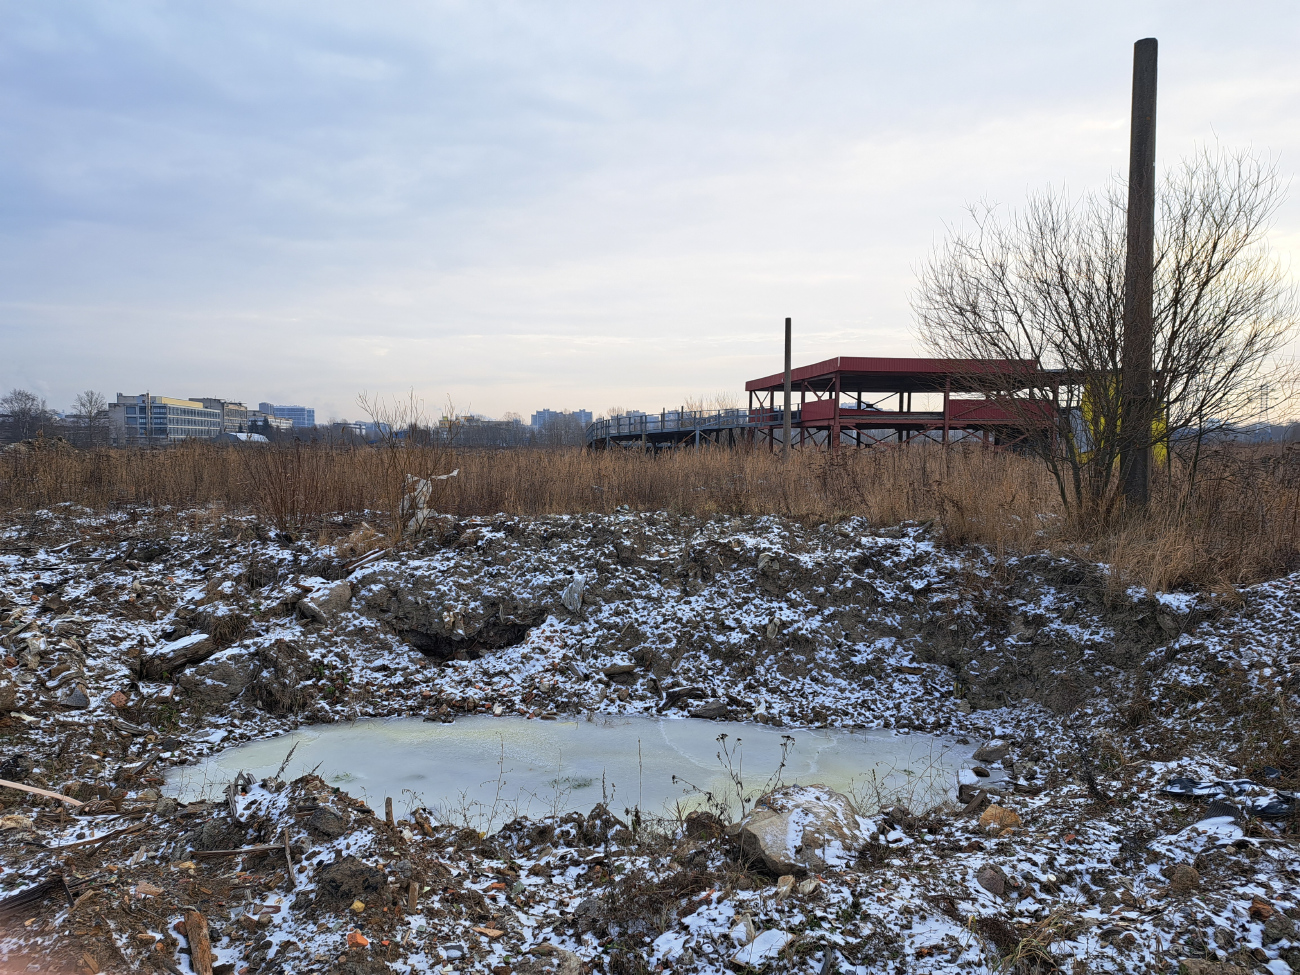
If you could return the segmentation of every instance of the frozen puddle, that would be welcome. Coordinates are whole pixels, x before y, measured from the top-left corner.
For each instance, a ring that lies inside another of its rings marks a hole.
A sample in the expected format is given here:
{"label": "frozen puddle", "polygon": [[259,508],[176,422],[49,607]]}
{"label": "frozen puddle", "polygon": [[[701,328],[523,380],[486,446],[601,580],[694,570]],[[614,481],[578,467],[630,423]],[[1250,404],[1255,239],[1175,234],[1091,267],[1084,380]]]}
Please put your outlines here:
{"label": "frozen puddle", "polygon": [[[447,725],[414,719],[379,719],[304,728],[281,737],[236,747],[170,773],[167,782],[185,800],[216,797],[241,770],[258,780],[275,773],[296,742],[286,779],[311,771],[378,810],[389,796],[399,813],[424,804],[443,821],[492,828],[521,815],[537,816],[589,810],[604,797],[615,813],[636,806],[648,814],[672,813],[679,801],[685,809],[703,806],[702,789],[735,802],[737,789],[727,766],[741,779],[747,798],[771,788],[786,746],[782,783],[820,783],[855,797],[866,812],[875,812],[882,802],[901,801],[915,809],[941,801],[954,793],[959,769],[970,766],[974,747],[927,735],[863,731],[774,729],[761,725],[702,720],[598,715],[591,719],[549,721],[469,715]],[[731,757],[719,757],[724,744]]]}

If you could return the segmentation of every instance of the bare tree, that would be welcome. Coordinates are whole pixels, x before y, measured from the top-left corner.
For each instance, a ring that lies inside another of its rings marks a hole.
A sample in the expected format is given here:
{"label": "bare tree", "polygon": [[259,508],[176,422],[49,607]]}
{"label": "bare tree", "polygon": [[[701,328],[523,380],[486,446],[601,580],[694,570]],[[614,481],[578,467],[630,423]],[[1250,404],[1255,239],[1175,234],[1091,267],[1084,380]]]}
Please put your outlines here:
{"label": "bare tree", "polygon": [[[1073,199],[1049,188],[1032,196],[1023,210],[1004,215],[988,203],[969,209],[974,228],[953,231],[922,268],[913,306],[923,343],[944,357],[1008,360],[1006,369],[981,375],[980,389],[1020,422],[1028,446],[1048,463],[1066,507],[1080,514],[1107,515],[1117,502],[1126,199],[1125,185],[1116,180],[1108,188]],[[1165,176],[1159,189],[1156,254],[1153,416],[1139,420],[1140,436],[1125,432],[1139,446],[1179,447],[1188,456],[1189,485],[1194,484],[1197,457],[1206,438],[1258,417],[1260,384],[1287,385],[1276,355],[1293,334],[1297,320],[1296,290],[1267,246],[1266,234],[1285,190],[1274,165],[1248,153],[1217,150],[1191,157]]]}
{"label": "bare tree", "polygon": [[27,390],[15,388],[0,399],[0,414],[7,418],[7,424],[10,437],[15,440],[25,440],[36,436],[45,424],[49,422],[53,416],[44,399]]}
{"label": "bare tree", "polygon": [[92,446],[101,442],[103,428],[107,419],[108,402],[104,394],[91,390],[86,390],[79,394],[74,401],[73,410],[76,417],[84,424],[86,444]]}

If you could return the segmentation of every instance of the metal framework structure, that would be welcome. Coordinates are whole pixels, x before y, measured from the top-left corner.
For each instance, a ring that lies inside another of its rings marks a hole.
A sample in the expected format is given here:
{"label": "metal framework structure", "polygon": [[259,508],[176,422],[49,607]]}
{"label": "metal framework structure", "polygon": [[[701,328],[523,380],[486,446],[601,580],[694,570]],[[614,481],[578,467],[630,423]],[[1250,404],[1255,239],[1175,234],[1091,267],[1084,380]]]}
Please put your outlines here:
{"label": "metal framework structure", "polygon": [[[1004,389],[1043,374],[1035,362],[1027,360],[999,360],[856,357],[838,357],[791,370],[792,391],[797,397],[790,410],[791,447],[867,447],[924,441],[945,444],[974,439],[991,445],[1011,445],[1031,435],[1033,426],[1048,430],[1053,422],[1047,405],[1010,410],[983,393],[992,384]],[[785,413],[778,400],[784,389],[784,372],[746,382],[748,409],[706,413],[684,412],[616,417],[592,423],[586,430],[590,447],[653,450],[677,446],[765,444],[772,449],[783,442]],[[1039,408],[1042,420],[1031,419]]]}
{"label": "metal framework structure", "polygon": [[[920,358],[838,357],[792,370],[791,379],[799,404],[791,408],[793,445],[847,446],[864,447],[924,440],[945,444],[974,437],[987,444],[1011,444],[1030,434],[1025,416],[1034,410],[1011,411],[983,393],[992,384],[1003,386],[1040,373],[1037,363],[1028,360],[931,359]],[[783,373],[746,382],[751,426],[772,445],[778,442],[776,432],[784,419],[776,398],[783,389]],[[918,395],[932,401],[917,408]],[[1041,424],[1048,425],[1051,418],[1044,409]]]}

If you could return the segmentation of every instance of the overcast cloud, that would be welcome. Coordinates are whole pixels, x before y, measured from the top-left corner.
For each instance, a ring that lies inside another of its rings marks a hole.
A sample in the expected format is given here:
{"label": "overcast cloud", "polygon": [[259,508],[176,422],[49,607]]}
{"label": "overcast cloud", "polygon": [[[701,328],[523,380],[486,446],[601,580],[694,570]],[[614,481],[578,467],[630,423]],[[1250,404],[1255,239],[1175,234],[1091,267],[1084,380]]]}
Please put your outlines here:
{"label": "overcast cloud", "polygon": [[[795,317],[797,362],[841,354],[912,354],[912,272],[967,202],[986,198],[1014,205],[1048,182],[1081,190],[1125,171],[1132,41],[1160,38],[1159,157],[1166,164],[1210,141],[1270,150],[1289,175],[1300,161],[1300,8],[1294,3],[715,3],[267,2],[0,2],[0,387],[27,386],[64,408],[81,388],[314,404],[320,417],[357,417],[356,393],[406,391],[496,416],[508,410],[673,406],[692,393],[742,389],[744,380],[779,369],[781,319]],[[1279,250],[1300,257],[1300,187],[1295,186],[1273,234]]]}

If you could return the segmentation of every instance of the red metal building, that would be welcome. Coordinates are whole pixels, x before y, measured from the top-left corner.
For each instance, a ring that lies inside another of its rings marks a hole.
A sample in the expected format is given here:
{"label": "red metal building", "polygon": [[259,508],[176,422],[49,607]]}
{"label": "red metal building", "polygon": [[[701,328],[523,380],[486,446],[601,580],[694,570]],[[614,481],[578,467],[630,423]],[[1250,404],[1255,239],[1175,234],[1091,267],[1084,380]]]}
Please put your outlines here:
{"label": "red metal building", "polygon": [[[995,360],[858,357],[839,357],[792,369],[792,438],[794,445],[869,446],[887,443],[905,443],[922,437],[942,444],[975,436],[985,442],[1012,443],[1051,423],[1051,407],[1044,403],[996,401],[986,393],[991,388],[1025,388],[1043,372],[1033,360]],[[780,373],[747,382],[750,428],[772,445],[778,443],[783,420],[784,376]]]}

